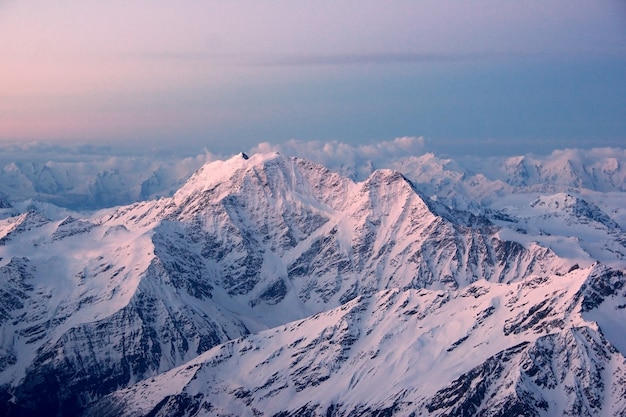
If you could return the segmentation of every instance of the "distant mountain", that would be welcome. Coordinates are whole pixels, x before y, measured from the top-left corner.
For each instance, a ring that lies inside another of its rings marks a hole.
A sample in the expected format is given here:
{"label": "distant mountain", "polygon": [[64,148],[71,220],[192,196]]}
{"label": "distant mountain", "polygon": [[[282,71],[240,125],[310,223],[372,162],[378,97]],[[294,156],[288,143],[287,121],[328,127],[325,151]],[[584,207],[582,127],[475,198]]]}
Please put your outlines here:
{"label": "distant mountain", "polygon": [[[173,195],[87,214],[64,210],[34,200],[23,204],[12,200],[0,213],[0,398],[5,415],[380,415],[463,415],[626,414],[623,400],[626,341],[618,327],[624,311],[624,234],[616,208],[623,194],[543,193],[522,190],[500,180],[502,196],[474,202],[473,179],[440,171],[440,184],[409,180],[415,160],[405,166],[407,173],[379,168],[360,183],[311,161],[273,153],[237,156],[201,166]],[[443,195],[447,186],[469,204],[445,204],[423,184]],[[431,155],[424,160],[424,174],[444,165]]]}
{"label": "distant mountain", "polygon": [[0,165],[0,193],[4,192],[14,200],[36,199],[41,201],[76,210],[92,210],[128,204],[139,201],[172,195],[185,181],[191,174],[205,163],[209,157],[202,154],[195,158],[155,160],[149,157],[144,158],[121,156],[95,159],[87,154],[84,160],[43,160],[33,161],[25,159],[7,162],[4,166]]}
{"label": "distant mountain", "polygon": [[505,158],[467,158],[456,160],[441,158],[431,154],[409,157],[395,162],[392,166],[403,173],[428,195],[433,195],[449,205],[460,208],[467,207],[478,208],[483,204],[503,195],[526,193],[576,193],[586,190],[605,193],[626,191],[626,149],[614,149],[604,148],[587,151],[581,150],[570,150],[556,151],[547,156],[537,156],[529,155]]}
{"label": "distant mountain", "polygon": [[541,158],[530,156],[507,158],[500,171],[506,175],[506,182],[512,185],[525,186],[535,186],[583,188],[604,192],[615,191],[626,191],[626,172],[624,168],[625,151],[618,149],[597,149],[586,151],[574,149],[570,150],[556,151],[546,158]]}
{"label": "distant mountain", "polygon": [[12,206],[8,197],[8,196],[2,193],[0,193],[0,209],[4,209],[11,208]]}
{"label": "distant mountain", "polygon": [[[482,200],[513,192],[536,192],[549,193],[591,190],[598,192],[626,192],[626,149],[599,148],[590,150],[573,149],[558,151],[546,156],[526,155],[507,158],[462,158],[454,160],[439,157],[429,153],[419,156],[396,157],[395,159],[354,161],[329,166],[330,169],[359,182],[365,179],[377,168],[392,168],[406,176],[427,196],[435,195],[444,203],[460,209],[478,209]],[[76,210],[95,210],[173,195],[196,170],[214,157],[208,153],[179,160],[173,157],[103,156],[72,154],[72,158],[44,154],[35,160],[19,154],[8,153],[15,156],[16,160],[0,158],[0,192],[8,195],[14,200],[33,199]]]}
{"label": "distant mountain", "polygon": [[607,262],[626,259],[626,207],[624,200],[626,152],[619,149],[598,149],[587,152],[576,150],[558,151],[544,158],[529,156],[487,160],[467,159],[461,162],[438,158],[432,154],[408,158],[395,166],[412,180],[420,191],[431,199],[450,207],[468,211],[487,218],[493,223],[509,230],[517,236],[507,235],[511,239],[521,241],[537,241],[564,257],[576,257],[586,252],[592,259]]}

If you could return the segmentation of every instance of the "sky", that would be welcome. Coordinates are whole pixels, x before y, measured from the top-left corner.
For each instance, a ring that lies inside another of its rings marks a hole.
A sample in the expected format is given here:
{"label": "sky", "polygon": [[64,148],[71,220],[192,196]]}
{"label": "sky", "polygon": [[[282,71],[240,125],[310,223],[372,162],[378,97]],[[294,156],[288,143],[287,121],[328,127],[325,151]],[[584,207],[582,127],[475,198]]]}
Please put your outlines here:
{"label": "sky", "polygon": [[303,141],[310,144],[343,143],[353,146],[374,146],[401,138],[419,138],[421,148],[446,155],[495,155],[551,152],[561,148],[622,147],[626,144],[626,2],[616,0],[488,1],[359,0],[331,1],[243,0],[221,1],[121,1],[65,0],[61,2],[0,0],[0,145],[34,143],[103,145],[119,148],[172,150],[183,154],[205,149],[217,154]]}

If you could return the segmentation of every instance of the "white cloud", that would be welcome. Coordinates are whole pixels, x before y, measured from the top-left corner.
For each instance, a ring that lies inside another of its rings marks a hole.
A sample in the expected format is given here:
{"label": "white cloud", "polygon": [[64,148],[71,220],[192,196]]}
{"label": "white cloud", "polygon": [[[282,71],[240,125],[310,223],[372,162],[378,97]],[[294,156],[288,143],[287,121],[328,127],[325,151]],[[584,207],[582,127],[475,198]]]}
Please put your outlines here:
{"label": "white cloud", "polygon": [[355,145],[337,141],[324,142],[320,141],[306,141],[295,139],[290,140],[282,144],[272,144],[268,142],[260,143],[251,149],[251,153],[278,152],[286,155],[302,157],[323,164],[331,169],[347,174],[357,179],[361,179],[368,175],[373,169],[391,167],[400,159],[425,153],[425,141],[423,137],[406,136],[373,144]]}
{"label": "white cloud", "polygon": [[[89,145],[57,145],[43,142],[0,145],[0,191],[14,201],[32,198],[74,209],[99,208],[169,195],[176,191],[191,174],[206,163],[232,156],[214,154],[205,149],[202,153],[186,157],[176,153],[156,150],[131,150],[120,147]],[[446,189],[442,187],[442,178],[449,178],[452,185],[466,172],[483,173],[491,180],[508,181],[511,174],[511,161],[523,161],[535,175],[525,180],[531,185],[549,183],[566,187],[584,187],[600,191],[623,190],[626,179],[624,167],[626,152],[623,148],[579,149],[558,150],[547,156],[526,155],[515,159],[470,157],[453,161],[441,159],[427,151],[428,143],[423,137],[405,136],[382,142],[358,145],[337,141],[309,141],[293,139],[283,143],[262,142],[251,148],[250,153],[278,152],[285,155],[310,159],[356,180],[364,180],[374,169],[383,168],[397,169],[428,191],[428,195],[438,193],[445,197]]]}
{"label": "white cloud", "polygon": [[0,145],[0,193],[5,193],[11,199],[17,201],[32,198],[74,209],[98,208],[121,204],[127,204],[140,200],[170,195],[195,171],[206,163],[219,158],[206,150],[198,155],[185,157],[172,153],[146,151],[139,153],[124,148],[92,145],[57,145],[45,142],[30,142],[5,145]]}

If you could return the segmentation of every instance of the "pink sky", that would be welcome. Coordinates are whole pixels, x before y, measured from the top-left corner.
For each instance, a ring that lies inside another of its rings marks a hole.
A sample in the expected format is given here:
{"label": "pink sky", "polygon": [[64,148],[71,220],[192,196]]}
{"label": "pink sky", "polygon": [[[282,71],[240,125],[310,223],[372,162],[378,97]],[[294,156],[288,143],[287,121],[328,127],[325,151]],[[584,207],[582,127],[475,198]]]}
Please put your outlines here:
{"label": "pink sky", "polygon": [[[442,69],[455,76],[461,66],[429,67],[427,61],[470,61],[492,56],[501,59],[548,59],[557,54],[562,60],[592,57],[626,58],[626,18],[623,3],[582,1],[468,2],[444,1],[304,1],[213,1],[171,2],[135,1],[67,1],[59,2],[0,1],[0,141],[31,140],[118,140],[158,138],[166,140],[187,135],[203,135],[221,140],[225,132],[241,130],[247,122],[255,130],[254,123],[267,124],[264,135],[272,134],[270,123],[281,123],[281,118],[307,117],[324,107],[323,100],[309,108],[301,101],[274,103],[273,91],[317,83],[332,91],[332,83],[376,75],[381,79],[394,71],[372,67],[404,63],[403,74],[429,75]],[[321,140],[304,126],[299,134],[295,125],[293,134]],[[390,132],[388,136],[419,135],[424,132]],[[346,121],[353,117],[368,118],[368,114],[346,114]],[[325,122],[321,111],[319,123]],[[292,108],[303,113],[294,115]],[[393,97],[380,99],[393,102]]]}

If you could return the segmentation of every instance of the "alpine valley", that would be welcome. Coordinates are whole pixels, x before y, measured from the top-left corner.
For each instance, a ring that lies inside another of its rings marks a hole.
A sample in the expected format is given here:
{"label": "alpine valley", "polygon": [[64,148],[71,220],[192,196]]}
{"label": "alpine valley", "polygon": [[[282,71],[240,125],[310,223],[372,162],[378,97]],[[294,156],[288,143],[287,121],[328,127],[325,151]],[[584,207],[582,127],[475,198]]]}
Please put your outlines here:
{"label": "alpine valley", "polygon": [[482,166],[480,161],[463,165],[430,154],[402,159],[386,169],[371,169],[360,177],[304,159],[275,153],[243,154],[204,165],[170,196],[87,212],[75,211],[35,199],[17,200],[9,194],[0,196],[0,415],[9,416],[495,416],[626,416],[626,153],[622,150],[569,151],[544,159],[525,155]]}

